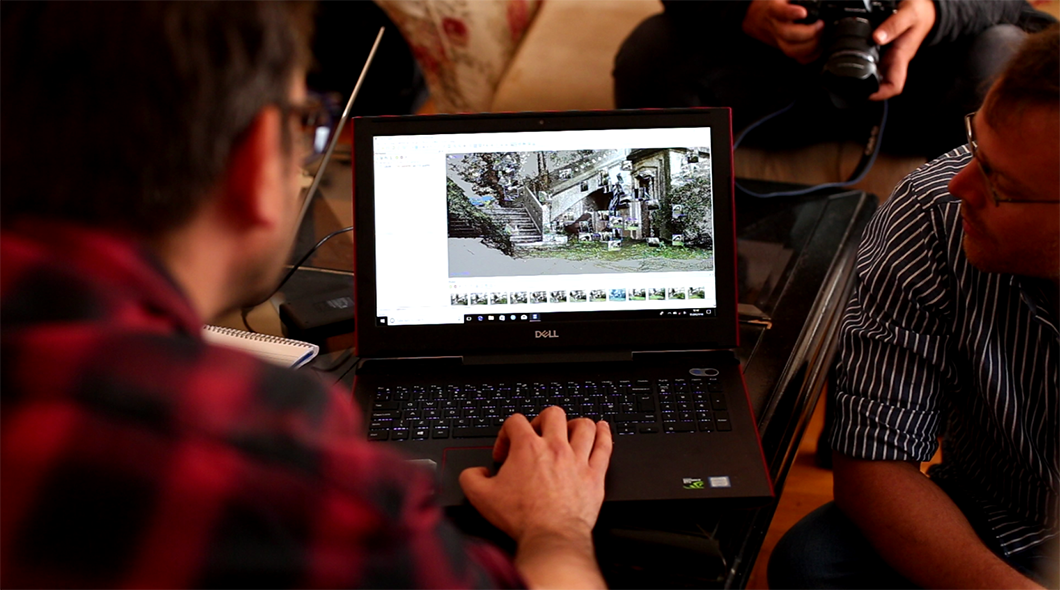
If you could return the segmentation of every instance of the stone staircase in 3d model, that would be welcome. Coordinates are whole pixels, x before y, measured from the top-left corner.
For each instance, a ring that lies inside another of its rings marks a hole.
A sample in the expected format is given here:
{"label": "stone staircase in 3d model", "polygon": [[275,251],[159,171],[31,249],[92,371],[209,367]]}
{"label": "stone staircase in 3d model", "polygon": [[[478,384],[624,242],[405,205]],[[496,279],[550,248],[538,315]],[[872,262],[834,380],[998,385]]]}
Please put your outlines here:
{"label": "stone staircase in 3d model", "polygon": [[512,229],[511,238],[513,244],[522,244],[540,242],[542,239],[542,235],[525,209],[518,206],[510,207],[495,207],[485,211],[500,227]]}
{"label": "stone staircase in 3d model", "polygon": [[[501,228],[508,228],[511,232],[511,239],[513,244],[524,244],[541,242],[542,235],[527,212],[520,206],[502,207],[496,206],[480,210],[490,217]],[[475,237],[482,236],[464,220],[452,217],[449,221],[449,236],[458,238]]]}

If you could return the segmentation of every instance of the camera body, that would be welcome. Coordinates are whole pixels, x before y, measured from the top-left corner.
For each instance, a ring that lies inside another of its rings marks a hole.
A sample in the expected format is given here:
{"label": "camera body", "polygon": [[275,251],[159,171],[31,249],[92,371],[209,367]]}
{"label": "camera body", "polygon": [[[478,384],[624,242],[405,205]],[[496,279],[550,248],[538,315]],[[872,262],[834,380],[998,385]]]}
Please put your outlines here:
{"label": "camera body", "polygon": [[868,96],[877,91],[880,85],[879,66],[881,48],[872,40],[871,33],[897,10],[897,0],[790,0],[795,4],[805,7],[809,16],[797,22],[808,25],[822,19],[825,23],[823,42],[825,61],[822,71],[822,83],[837,108],[846,108],[864,102]]}

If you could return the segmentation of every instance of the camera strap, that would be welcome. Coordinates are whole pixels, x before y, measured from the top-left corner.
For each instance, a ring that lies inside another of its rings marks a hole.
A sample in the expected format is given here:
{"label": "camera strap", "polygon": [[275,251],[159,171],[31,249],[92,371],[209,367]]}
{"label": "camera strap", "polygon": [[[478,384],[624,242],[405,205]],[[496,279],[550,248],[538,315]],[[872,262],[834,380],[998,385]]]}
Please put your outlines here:
{"label": "camera strap", "polygon": [[[805,195],[821,189],[840,188],[849,186],[860,182],[871,169],[879,153],[888,114],[888,101],[884,100],[882,106],[879,121],[870,128],[860,160],[850,176],[846,181],[821,184],[800,189],[763,193],[759,193],[748,189],[739,182],[734,183],[741,191],[755,197],[764,198]],[[793,102],[787,106],[756,121],[743,130],[736,139],[733,146],[734,152],[749,132],[764,123],[791,110],[797,102]]]}

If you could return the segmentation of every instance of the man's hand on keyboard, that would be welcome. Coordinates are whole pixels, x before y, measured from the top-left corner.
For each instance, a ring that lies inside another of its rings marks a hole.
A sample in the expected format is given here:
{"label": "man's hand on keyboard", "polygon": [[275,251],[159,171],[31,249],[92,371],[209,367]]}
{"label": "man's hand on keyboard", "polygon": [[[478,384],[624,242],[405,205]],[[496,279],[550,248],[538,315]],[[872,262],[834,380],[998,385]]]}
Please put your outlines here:
{"label": "man's hand on keyboard", "polygon": [[503,425],[494,448],[494,460],[504,463],[493,478],[485,467],[467,469],[461,474],[460,483],[471,503],[492,523],[515,539],[518,544],[516,563],[530,587],[604,587],[604,582],[596,564],[591,535],[604,497],[604,480],[612,449],[612,436],[608,424],[602,421],[596,423],[584,418],[567,421],[565,412],[557,406],[550,406],[530,423],[521,413],[511,416]]}

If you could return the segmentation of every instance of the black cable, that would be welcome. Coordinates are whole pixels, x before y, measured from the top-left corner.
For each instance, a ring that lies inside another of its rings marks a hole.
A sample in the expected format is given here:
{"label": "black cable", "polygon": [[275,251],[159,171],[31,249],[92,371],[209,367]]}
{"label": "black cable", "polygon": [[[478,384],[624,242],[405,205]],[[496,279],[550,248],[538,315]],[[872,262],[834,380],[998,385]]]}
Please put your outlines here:
{"label": "black cable", "polygon": [[733,144],[733,150],[735,151],[750,131],[769,120],[782,114],[793,108],[797,102],[794,101],[785,107],[775,112],[766,115],[746,127],[736,138]]}
{"label": "black cable", "polygon": [[315,371],[323,373],[329,373],[336,370],[340,367],[352,357],[352,349],[346,349],[340,356],[338,360],[334,362],[330,367],[324,368],[311,365],[309,368]]}
{"label": "black cable", "polygon": [[350,367],[348,368],[336,379],[335,384],[339,384],[346,376],[351,371],[355,369],[360,361],[355,361],[351,363]]}
{"label": "black cable", "polygon": [[[272,296],[276,294],[279,290],[308,259],[311,256],[325,243],[333,237],[342,233],[353,231],[353,225],[330,233],[319,241],[303,256],[292,266],[288,272],[279,282],[272,292],[259,301],[253,304],[245,306],[245,309],[250,309],[268,301]],[[244,324],[245,322],[245,314],[244,312]]]}
{"label": "black cable", "polygon": [[240,314],[242,322],[247,330],[252,333],[258,333],[248,324],[248,313],[253,308],[249,307],[245,307],[241,309]]}
{"label": "black cable", "polygon": [[[871,130],[869,140],[861,159],[848,180],[841,182],[826,183],[801,189],[763,193],[759,193],[750,190],[738,182],[734,183],[740,190],[749,195],[760,198],[765,198],[785,196],[798,196],[808,194],[821,189],[846,187],[860,182],[871,169],[879,153],[888,116],[888,100],[882,102],[882,113],[878,127]],[[749,131],[763,123],[791,109],[796,104],[793,102],[787,106],[758,120],[743,130],[734,142],[733,148],[734,152]]]}

